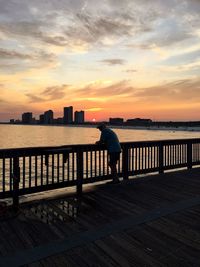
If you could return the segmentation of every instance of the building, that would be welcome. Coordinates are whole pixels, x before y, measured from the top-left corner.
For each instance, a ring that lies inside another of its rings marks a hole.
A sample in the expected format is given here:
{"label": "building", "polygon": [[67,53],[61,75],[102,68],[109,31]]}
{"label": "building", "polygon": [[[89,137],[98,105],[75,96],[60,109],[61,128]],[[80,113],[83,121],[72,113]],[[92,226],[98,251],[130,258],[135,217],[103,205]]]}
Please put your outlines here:
{"label": "building", "polygon": [[73,107],[71,106],[67,107],[64,107],[64,112],[63,123],[65,124],[69,124],[73,123]]}
{"label": "building", "polygon": [[23,113],[22,116],[22,123],[27,124],[31,124],[32,122],[33,116],[32,118],[32,113],[30,112],[25,112],[27,113]]}
{"label": "building", "polygon": [[84,123],[85,119],[84,118],[84,111],[75,111],[74,116],[75,114],[75,123],[78,124]]}
{"label": "building", "polygon": [[152,124],[152,120],[150,119],[146,119],[137,118],[133,119],[128,119],[126,122],[127,125],[138,126],[148,126]]}
{"label": "building", "polygon": [[44,114],[41,114],[39,117],[39,122],[40,124],[44,124]]}
{"label": "building", "polygon": [[124,121],[124,119],[122,118],[109,118],[109,123],[113,125],[122,125]]}
{"label": "building", "polygon": [[44,112],[44,124],[53,124],[53,111],[51,110],[47,110],[49,111]]}
{"label": "building", "polygon": [[54,124],[63,124],[63,118],[57,118],[55,119],[54,120]]}

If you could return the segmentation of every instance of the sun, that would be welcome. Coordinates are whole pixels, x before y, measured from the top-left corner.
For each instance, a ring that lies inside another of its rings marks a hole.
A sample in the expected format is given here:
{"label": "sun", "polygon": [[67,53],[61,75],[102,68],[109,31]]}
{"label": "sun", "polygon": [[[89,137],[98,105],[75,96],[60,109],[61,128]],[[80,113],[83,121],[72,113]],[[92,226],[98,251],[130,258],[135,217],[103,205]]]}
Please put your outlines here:
{"label": "sun", "polygon": [[94,118],[93,117],[92,122],[96,122],[96,119]]}

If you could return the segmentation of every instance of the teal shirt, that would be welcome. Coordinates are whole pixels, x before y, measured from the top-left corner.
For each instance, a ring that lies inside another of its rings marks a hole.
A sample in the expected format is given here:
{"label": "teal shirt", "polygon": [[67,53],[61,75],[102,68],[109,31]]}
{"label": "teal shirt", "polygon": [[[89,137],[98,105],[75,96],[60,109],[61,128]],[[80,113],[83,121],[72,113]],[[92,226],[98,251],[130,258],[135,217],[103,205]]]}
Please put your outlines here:
{"label": "teal shirt", "polygon": [[105,143],[107,147],[109,153],[117,152],[121,152],[121,148],[118,137],[117,137],[116,133],[112,130],[108,128],[106,128],[102,130],[100,140],[101,143]]}

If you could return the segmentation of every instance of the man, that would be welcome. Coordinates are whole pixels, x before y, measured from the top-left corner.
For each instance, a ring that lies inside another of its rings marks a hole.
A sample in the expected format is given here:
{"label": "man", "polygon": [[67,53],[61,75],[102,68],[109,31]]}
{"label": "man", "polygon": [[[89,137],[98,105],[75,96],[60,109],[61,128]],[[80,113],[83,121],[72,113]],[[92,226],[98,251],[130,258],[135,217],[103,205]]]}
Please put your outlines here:
{"label": "man", "polygon": [[117,163],[119,159],[121,151],[121,148],[118,137],[114,131],[108,128],[107,128],[105,124],[102,123],[96,127],[101,131],[101,133],[100,140],[95,143],[98,144],[105,144],[108,150],[109,163],[108,161],[108,163],[111,170],[111,174],[113,178],[113,183],[118,183],[120,182],[117,174]]}

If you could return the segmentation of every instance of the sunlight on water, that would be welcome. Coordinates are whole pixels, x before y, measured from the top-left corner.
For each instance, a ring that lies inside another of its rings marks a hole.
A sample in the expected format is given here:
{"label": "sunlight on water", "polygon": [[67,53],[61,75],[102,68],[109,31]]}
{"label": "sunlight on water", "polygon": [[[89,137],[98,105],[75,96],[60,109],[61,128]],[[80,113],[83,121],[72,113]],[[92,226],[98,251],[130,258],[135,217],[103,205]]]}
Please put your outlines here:
{"label": "sunlight on water", "polygon": [[[0,149],[5,148],[31,147],[44,146],[55,146],[75,144],[86,144],[95,143],[99,139],[100,133],[96,128],[84,127],[73,127],[55,126],[51,126],[11,125],[0,125]],[[121,142],[132,141],[162,140],[165,139],[174,139],[199,138],[200,132],[179,131],[159,130],[145,130],[123,129],[113,129],[118,135]]]}

